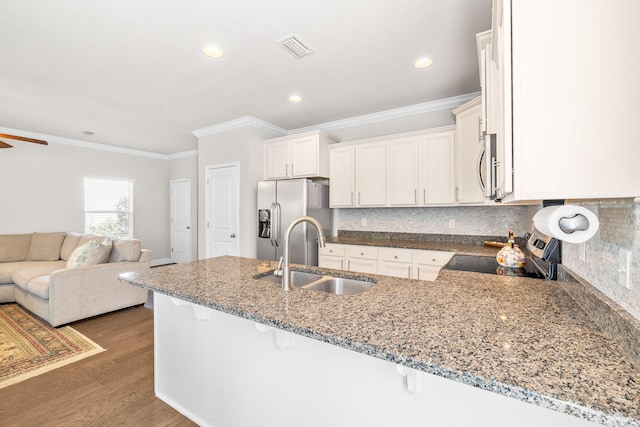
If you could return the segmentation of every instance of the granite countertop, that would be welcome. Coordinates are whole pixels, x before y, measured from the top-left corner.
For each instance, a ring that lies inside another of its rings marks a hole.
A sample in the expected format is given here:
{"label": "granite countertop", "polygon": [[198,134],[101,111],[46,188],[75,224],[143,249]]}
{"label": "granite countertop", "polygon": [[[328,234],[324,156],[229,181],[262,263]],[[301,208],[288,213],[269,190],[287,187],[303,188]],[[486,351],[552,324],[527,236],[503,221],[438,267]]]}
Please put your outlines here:
{"label": "granite countertop", "polygon": [[[523,278],[443,270],[435,283],[375,275],[360,275],[378,280],[374,287],[360,295],[342,296],[296,288],[285,293],[278,284],[253,278],[276,268],[276,262],[234,257],[219,257],[190,263],[167,266],[120,276],[125,282],[291,332],[521,400],[612,426],[640,426],[640,373],[618,344],[607,337],[557,282]],[[315,271],[350,277],[354,274],[312,267],[298,266],[300,270]]]}

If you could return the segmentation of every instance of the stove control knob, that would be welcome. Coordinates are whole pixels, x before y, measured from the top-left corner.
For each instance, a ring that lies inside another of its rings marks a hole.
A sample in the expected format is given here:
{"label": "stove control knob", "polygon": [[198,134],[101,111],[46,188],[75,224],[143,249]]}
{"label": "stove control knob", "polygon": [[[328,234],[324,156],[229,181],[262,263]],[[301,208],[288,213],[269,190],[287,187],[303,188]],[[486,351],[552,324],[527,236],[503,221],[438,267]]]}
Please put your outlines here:
{"label": "stove control knob", "polygon": [[524,235],[524,239],[528,241],[530,239],[531,235],[531,233],[530,232],[526,232]]}
{"label": "stove control knob", "polygon": [[536,239],[533,244],[534,244],[535,247],[539,249],[543,249],[545,246],[547,244],[543,241],[539,239]]}

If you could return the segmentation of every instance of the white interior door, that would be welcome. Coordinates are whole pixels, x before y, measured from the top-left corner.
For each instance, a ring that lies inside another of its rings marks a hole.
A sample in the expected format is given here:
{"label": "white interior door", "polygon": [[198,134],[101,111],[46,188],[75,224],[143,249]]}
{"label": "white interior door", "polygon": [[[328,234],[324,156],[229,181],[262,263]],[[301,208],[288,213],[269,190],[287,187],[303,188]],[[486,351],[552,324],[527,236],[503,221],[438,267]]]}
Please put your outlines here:
{"label": "white interior door", "polygon": [[238,221],[239,212],[238,199],[238,163],[207,167],[207,187],[206,191],[207,197],[206,228],[206,258],[228,255],[239,256]]}
{"label": "white interior door", "polygon": [[188,178],[187,180],[175,180],[170,182],[170,206],[171,256],[172,262],[179,263],[192,261],[192,240],[191,217],[191,182]]}

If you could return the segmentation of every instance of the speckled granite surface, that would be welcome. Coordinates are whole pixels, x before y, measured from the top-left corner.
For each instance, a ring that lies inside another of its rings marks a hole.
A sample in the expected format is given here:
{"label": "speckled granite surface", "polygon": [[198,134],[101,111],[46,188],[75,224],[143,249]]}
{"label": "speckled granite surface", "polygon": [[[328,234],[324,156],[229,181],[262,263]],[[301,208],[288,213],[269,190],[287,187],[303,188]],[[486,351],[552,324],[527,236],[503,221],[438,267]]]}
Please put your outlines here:
{"label": "speckled granite surface", "polygon": [[[365,293],[353,296],[340,296],[304,289],[282,290],[278,284],[254,279],[255,275],[275,269],[275,262],[232,257],[221,257],[128,274],[123,280],[138,286],[359,352],[521,400],[612,426],[640,426],[640,373],[617,344],[608,338],[558,283],[541,280],[443,270],[435,283],[364,274],[378,283]],[[338,271],[306,268],[310,270],[333,273]]]}

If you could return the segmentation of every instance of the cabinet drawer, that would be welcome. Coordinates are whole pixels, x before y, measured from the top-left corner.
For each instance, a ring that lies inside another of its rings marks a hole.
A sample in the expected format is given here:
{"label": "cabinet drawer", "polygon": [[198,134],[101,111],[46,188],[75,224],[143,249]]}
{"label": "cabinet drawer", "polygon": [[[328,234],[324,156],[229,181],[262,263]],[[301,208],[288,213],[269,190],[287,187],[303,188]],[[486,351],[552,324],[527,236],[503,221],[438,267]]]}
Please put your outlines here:
{"label": "cabinet drawer", "polygon": [[409,249],[387,248],[380,249],[381,255],[381,260],[386,261],[412,263],[413,257],[413,251]]}
{"label": "cabinet drawer", "polygon": [[352,258],[375,259],[377,260],[378,256],[378,249],[374,247],[360,246],[347,246],[347,256]]}
{"label": "cabinet drawer", "polygon": [[327,244],[323,248],[319,248],[319,254],[322,255],[343,256],[345,255],[345,246],[343,245]]}
{"label": "cabinet drawer", "polygon": [[433,251],[417,251],[417,264],[422,264],[438,266],[444,266],[451,258],[454,254],[453,252]]}

